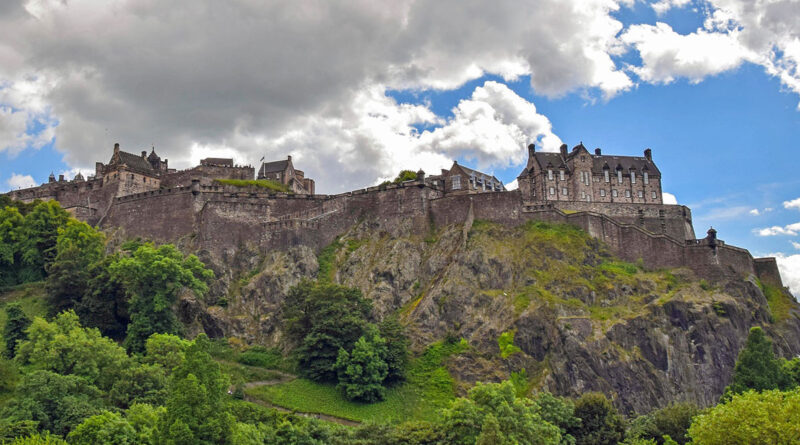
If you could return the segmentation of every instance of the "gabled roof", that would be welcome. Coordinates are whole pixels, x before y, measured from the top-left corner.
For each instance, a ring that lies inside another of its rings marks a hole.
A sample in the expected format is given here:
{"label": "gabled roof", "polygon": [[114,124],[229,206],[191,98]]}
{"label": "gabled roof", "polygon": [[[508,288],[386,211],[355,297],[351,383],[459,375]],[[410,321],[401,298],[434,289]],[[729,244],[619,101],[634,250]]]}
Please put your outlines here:
{"label": "gabled roof", "polygon": [[262,164],[261,169],[259,169],[259,173],[265,173],[280,172],[285,171],[288,165],[289,161],[287,160],[278,161],[266,162]]}
{"label": "gabled roof", "polygon": [[494,176],[463,166],[457,163],[453,164],[460,169],[461,169],[463,173],[467,176],[481,177],[482,176],[493,181],[498,184],[504,187],[501,181]]}
{"label": "gabled roof", "polygon": [[569,171],[569,169],[565,161],[559,152],[534,152],[534,158],[540,167],[542,170],[550,168],[555,169],[563,168]]}
{"label": "gabled roof", "polygon": [[112,155],[112,158],[109,164],[111,166],[116,166],[125,165],[130,169],[138,172],[151,175],[155,174],[151,164],[145,159],[139,155],[134,154],[122,151],[119,151],[118,154]]}
{"label": "gabled roof", "polygon": [[640,174],[646,170],[649,176],[656,177],[660,177],[660,172],[653,162],[643,157],[603,155],[592,155],[593,162],[592,171],[595,174],[603,174],[603,168],[606,163],[611,171],[615,171],[619,166],[625,174],[633,169]]}

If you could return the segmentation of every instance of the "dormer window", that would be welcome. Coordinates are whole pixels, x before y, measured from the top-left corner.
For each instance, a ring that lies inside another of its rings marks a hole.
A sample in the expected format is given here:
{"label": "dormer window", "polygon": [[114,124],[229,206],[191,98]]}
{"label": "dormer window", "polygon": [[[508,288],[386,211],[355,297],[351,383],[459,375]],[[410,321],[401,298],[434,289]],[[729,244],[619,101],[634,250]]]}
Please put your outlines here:
{"label": "dormer window", "polygon": [[609,183],[610,181],[610,176],[609,171],[608,169],[604,169],[604,182]]}
{"label": "dormer window", "polygon": [[559,179],[562,181],[566,180],[565,179],[565,172],[563,169],[559,171]]}
{"label": "dormer window", "polygon": [[617,170],[617,175],[618,183],[621,184],[623,183],[623,179],[622,170],[620,169]]}
{"label": "dormer window", "polygon": [[461,188],[460,179],[462,178],[458,175],[454,175],[452,178],[452,189],[455,190],[460,190]]}
{"label": "dormer window", "polygon": [[630,176],[631,184],[635,184],[636,180],[635,171],[631,170],[630,172]]}
{"label": "dormer window", "polygon": [[644,171],[643,174],[643,181],[645,185],[649,184],[649,176],[647,171]]}
{"label": "dormer window", "polygon": [[548,169],[548,180],[553,180],[554,178],[552,169]]}

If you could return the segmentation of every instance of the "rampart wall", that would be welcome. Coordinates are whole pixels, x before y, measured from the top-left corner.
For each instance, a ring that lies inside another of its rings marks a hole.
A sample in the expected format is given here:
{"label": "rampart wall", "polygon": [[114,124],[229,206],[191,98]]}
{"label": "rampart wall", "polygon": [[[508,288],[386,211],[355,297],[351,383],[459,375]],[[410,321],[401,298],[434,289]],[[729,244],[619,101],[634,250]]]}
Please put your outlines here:
{"label": "rampart wall", "polygon": [[165,189],[117,198],[102,226],[123,226],[128,234],[163,241],[173,241],[192,235],[200,248],[221,254],[224,249],[235,249],[247,245],[264,251],[285,249],[300,244],[319,250],[359,222],[367,222],[372,228],[396,235],[410,232],[424,234],[432,227],[464,223],[470,216],[512,226],[531,220],[573,224],[606,243],[620,259],[633,262],[640,260],[649,268],[688,267],[706,279],[715,280],[732,275],[746,275],[754,273],[765,282],[782,285],[774,258],[754,260],[747,250],[727,245],[722,240],[686,240],[684,226],[691,218],[687,208],[680,206],[661,206],[646,209],[645,219],[655,212],[659,230],[665,224],[673,229],[654,232],[641,222],[639,209],[632,209],[636,217],[629,223],[604,214],[585,210],[561,209],[559,204],[523,205],[518,191],[443,196],[440,191],[418,182],[359,190],[337,195],[310,195],[270,194],[262,189],[200,184],[196,181],[192,186]]}
{"label": "rampart wall", "polygon": [[215,179],[229,179],[252,180],[255,174],[255,167],[247,166],[240,166],[200,165],[192,168],[175,172],[169,173],[161,177],[161,185],[165,188],[173,188],[181,186],[187,186],[191,184],[192,180],[200,180],[205,185],[212,185]]}

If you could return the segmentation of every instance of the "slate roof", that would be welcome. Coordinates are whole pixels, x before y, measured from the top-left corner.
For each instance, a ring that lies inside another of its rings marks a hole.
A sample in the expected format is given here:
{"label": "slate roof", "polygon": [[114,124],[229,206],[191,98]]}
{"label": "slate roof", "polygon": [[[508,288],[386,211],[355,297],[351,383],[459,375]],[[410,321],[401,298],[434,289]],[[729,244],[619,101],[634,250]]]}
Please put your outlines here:
{"label": "slate roof", "polygon": [[[150,163],[139,155],[134,154],[122,151],[119,151],[118,155],[119,157],[116,165],[125,165],[130,169],[138,172],[152,175],[155,173]],[[112,155],[111,165],[114,165],[115,158]]]}
{"label": "slate roof", "polygon": [[209,165],[234,166],[233,165],[233,159],[231,158],[206,158],[201,161]]}
{"label": "slate roof", "polygon": [[[602,175],[604,166],[608,165],[608,167],[613,173],[619,165],[626,174],[631,168],[640,173],[646,170],[651,177],[660,177],[660,171],[652,161],[644,157],[588,154],[592,157],[593,162],[592,169],[593,174]],[[549,168],[556,169],[563,168],[569,172],[569,165],[567,161],[579,153],[580,153],[578,145],[564,159],[560,152],[534,152],[534,158],[543,171]],[[519,175],[524,176],[527,172],[527,168]]]}
{"label": "slate roof", "polygon": [[473,176],[479,178],[482,176],[488,179],[493,180],[495,184],[500,184],[504,190],[505,188],[501,181],[494,176],[463,166],[459,164],[455,164],[468,176]]}
{"label": "slate roof", "polygon": [[287,168],[289,160],[282,160],[278,161],[267,162],[263,163],[261,168],[259,171],[262,173],[283,172]]}

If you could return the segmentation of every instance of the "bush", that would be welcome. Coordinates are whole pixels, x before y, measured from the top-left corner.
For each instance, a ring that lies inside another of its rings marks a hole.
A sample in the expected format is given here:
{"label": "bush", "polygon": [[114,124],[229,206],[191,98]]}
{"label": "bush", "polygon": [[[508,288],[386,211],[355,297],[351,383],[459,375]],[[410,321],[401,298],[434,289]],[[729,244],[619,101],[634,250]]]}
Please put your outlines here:
{"label": "bush", "polygon": [[577,445],[615,445],[623,439],[625,431],[623,420],[611,403],[602,393],[588,393],[581,396],[575,403],[575,416],[582,420],[580,424],[567,430],[575,437]]}
{"label": "bush", "polygon": [[236,361],[244,365],[261,367],[269,369],[278,369],[282,368],[284,358],[280,351],[275,348],[268,349],[260,346],[255,346],[243,352],[237,357]]}

